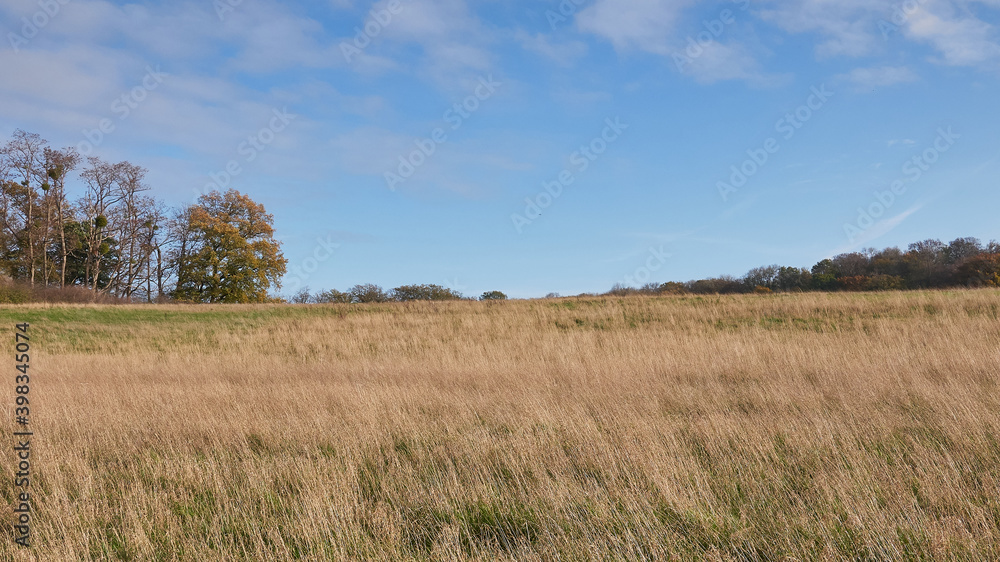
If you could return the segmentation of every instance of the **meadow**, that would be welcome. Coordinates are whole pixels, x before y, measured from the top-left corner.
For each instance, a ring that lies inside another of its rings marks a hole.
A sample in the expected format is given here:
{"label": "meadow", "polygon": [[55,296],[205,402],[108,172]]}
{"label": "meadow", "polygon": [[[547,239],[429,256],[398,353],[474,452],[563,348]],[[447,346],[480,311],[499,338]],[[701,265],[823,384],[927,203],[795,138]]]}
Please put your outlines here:
{"label": "meadow", "polygon": [[[10,560],[968,560],[1000,558],[1000,290],[961,291],[548,299],[527,301],[328,305],[192,306],[24,305],[0,307],[0,328],[8,333],[8,373],[0,390],[3,431],[10,437],[14,426],[14,323],[31,322],[33,547],[25,549],[12,544],[13,509],[3,507],[0,559]],[[6,447],[0,490],[6,506],[13,504],[12,447]]]}

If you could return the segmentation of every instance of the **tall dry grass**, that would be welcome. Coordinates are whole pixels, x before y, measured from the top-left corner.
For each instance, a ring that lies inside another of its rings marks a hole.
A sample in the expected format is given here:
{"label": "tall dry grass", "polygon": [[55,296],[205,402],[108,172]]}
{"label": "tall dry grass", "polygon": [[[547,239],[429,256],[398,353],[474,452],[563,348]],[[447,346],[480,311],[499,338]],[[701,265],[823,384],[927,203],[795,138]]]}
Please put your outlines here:
{"label": "tall dry grass", "polygon": [[[224,559],[387,560],[569,560],[1000,559],[1000,291],[853,294],[426,303],[357,306],[157,307],[28,306],[0,308],[3,320],[30,318],[36,335],[33,373],[35,544],[30,552],[0,543],[0,558],[19,560],[220,560]],[[3,471],[0,492],[10,500],[10,470]],[[4,384],[0,401],[12,404],[12,384]],[[13,428],[8,411],[1,426],[9,435]]]}

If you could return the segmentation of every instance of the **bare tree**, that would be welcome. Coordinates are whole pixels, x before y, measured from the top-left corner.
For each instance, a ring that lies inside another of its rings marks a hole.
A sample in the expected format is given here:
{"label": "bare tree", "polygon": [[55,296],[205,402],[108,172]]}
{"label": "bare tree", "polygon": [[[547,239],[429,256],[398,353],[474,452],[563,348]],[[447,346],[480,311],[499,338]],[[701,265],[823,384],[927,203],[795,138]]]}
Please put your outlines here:
{"label": "bare tree", "polygon": [[80,205],[84,215],[83,219],[89,222],[86,229],[87,255],[84,285],[90,284],[91,289],[97,293],[102,263],[105,257],[110,251],[109,223],[108,214],[120,201],[120,193],[116,186],[119,166],[105,162],[96,157],[88,157],[89,167],[82,175],[87,187],[87,192]]}
{"label": "bare tree", "polygon": [[12,196],[16,203],[14,206],[22,215],[24,246],[27,250],[27,260],[26,267],[32,286],[35,282],[36,266],[37,225],[35,220],[37,193],[34,186],[41,186],[44,182],[44,152],[47,142],[37,134],[17,129],[12,138],[3,149],[16,181],[20,182],[21,189],[12,189]]}
{"label": "bare tree", "polygon": [[159,302],[166,298],[168,292],[165,285],[170,272],[166,249],[174,242],[174,231],[169,227],[168,210],[163,203],[150,198],[144,213],[146,219],[143,225],[143,243],[146,254],[146,293],[148,301],[153,302],[153,284],[155,278],[156,294],[155,300]]}
{"label": "bare tree", "polygon": [[15,276],[15,266],[10,258],[16,254],[18,247],[16,243],[17,236],[21,229],[15,222],[13,215],[13,208],[15,204],[14,195],[19,187],[13,180],[13,174],[11,161],[4,147],[0,147],[0,254],[4,255],[3,264],[5,273],[11,277]]}
{"label": "bare tree", "polygon": [[[191,278],[191,256],[197,251],[198,241],[198,235],[192,225],[192,216],[193,206],[187,206],[176,211],[168,226],[172,243],[167,254],[167,262],[176,279],[175,287],[189,283]],[[201,291],[205,288],[200,284],[196,290]]]}
{"label": "bare tree", "polygon": [[115,165],[115,204],[107,213],[111,231],[118,244],[119,253],[110,286],[118,295],[130,298],[136,289],[136,282],[148,257],[142,246],[142,230],[146,227],[147,219],[143,213],[153,202],[141,196],[141,192],[149,189],[143,182],[147,169],[127,162],[122,162]]}
{"label": "bare tree", "polygon": [[78,153],[72,148],[68,148],[61,151],[47,148],[44,153],[46,173],[51,186],[47,193],[46,200],[54,204],[59,239],[60,255],[60,288],[65,287],[68,256],[71,249],[67,244],[66,235],[67,223],[74,217],[67,200],[65,188],[65,182],[68,174],[76,168],[80,161]]}

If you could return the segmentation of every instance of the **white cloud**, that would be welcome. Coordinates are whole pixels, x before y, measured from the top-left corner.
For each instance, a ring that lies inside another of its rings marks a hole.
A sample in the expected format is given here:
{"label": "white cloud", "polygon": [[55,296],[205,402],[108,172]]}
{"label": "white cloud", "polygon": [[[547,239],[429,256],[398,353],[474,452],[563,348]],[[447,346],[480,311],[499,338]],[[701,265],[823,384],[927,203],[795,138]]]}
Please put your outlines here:
{"label": "white cloud", "polygon": [[877,22],[881,17],[890,18],[893,0],[782,0],[772,2],[773,6],[760,10],[760,17],[791,33],[817,33],[823,37],[816,49],[819,56],[862,56],[870,54],[882,48],[883,40],[878,31]]}
{"label": "white cloud", "polygon": [[553,43],[549,37],[543,34],[532,35],[522,30],[518,30],[513,37],[525,50],[539,54],[561,66],[570,66],[576,61],[587,54],[587,44],[581,41],[568,41],[561,43]]}
{"label": "white cloud", "polygon": [[[715,40],[694,44],[678,30],[683,13],[697,3],[693,0],[600,0],[581,11],[576,20],[579,30],[608,39],[618,51],[638,50],[670,58],[672,67],[700,83],[707,84],[730,80],[744,80],[756,86],[768,86],[787,82],[787,76],[764,73],[752,49],[752,43],[735,40],[723,42]],[[736,5],[722,4],[724,8],[737,13],[737,21],[742,13]]]}
{"label": "white cloud", "polygon": [[584,106],[588,106],[601,103],[605,103],[613,101],[614,97],[611,93],[603,91],[590,91],[571,89],[556,89],[552,91],[552,98],[562,105],[575,107]]}
{"label": "white cloud", "polygon": [[238,30],[239,36],[237,42],[242,44],[239,55],[230,62],[231,69],[245,72],[266,73],[291,68],[325,68],[342,66],[346,64],[338,43],[323,39],[323,26],[316,21],[287,14],[267,4],[253,5],[228,17],[226,21],[233,31]]}
{"label": "white cloud", "polygon": [[840,81],[850,83],[858,91],[869,91],[874,89],[887,87],[899,84],[915,82],[919,79],[916,73],[909,68],[904,66],[897,67],[891,66],[856,68],[848,73],[839,75],[835,78]]}
{"label": "white cloud", "polygon": [[1000,58],[1000,46],[997,42],[997,35],[995,27],[975,17],[972,13],[949,2],[927,0],[927,4],[919,8],[907,19],[906,35],[910,38],[931,44],[940,54],[940,63],[957,66],[973,66],[997,62]]}
{"label": "white cloud", "polygon": [[[431,80],[443,87],[450,89],[464,89],[467,84],[493,68],[495,63],[488,47],[494,40],[494,33],[485,27],[470,11],[464,0],[408,0],[402,4],[403,8],[385,28],[378,39],[394,43],[402,47],[416,45],[422,50],[414,65],[401,62],[406,58],[405,48],[393,52],[401,67],[412,68],[420,77]],[[376,3],[375,10],[386,4],[387,0]]]}
{"label": "white cloud", "polygon": [[859,236],[852,241],[840,247],[828,254],[829,257],[857,250],[859,248],[866,247],[876,240],[884,236],[898,227],[911,216],[921,210],[925,204],[917,203],[906,210],[895,216],[884,219],[876,223],[867,229]]}
{"label": "white cloud", "polygon": [[[483,147],[474,139],[466,139],[461,143],[446,142],[437,147],[433,155],[424,159],[423,163],[415,168],[411,175],[395,186],[397,190],[408,193],[444,191],[470,196],[482,193],[485,183],[482,178],[476,180],[468,179],[485,169],[490,171],[488,178],[504,171],[525,169],[525,164],[503,154],[497,154]],[[388,189],[385,177],[386,172],[399,173],[400,160],[419,150],[415,142],[418,137],[375,127],[365,126],[337,136],[327,143],[327,153],[335,155],[341,169],[356,175],[369,177],[373,186],[378,189]]]}
{"label": "white cloud", "polygon": [[680,69],[682,73],[690,76],[696,81],[703,84],[709,84],[729,80],[745,80],[756,86],[770,86],[784,83],[788,80],[789,76],[768,74],[763,71],[757,61],[744,46],[737,44],[725,44],[714,41],[701,46],[701,50],[697,57],[687,59]]}
{"label": "white cloud", "polygon": [[695,4],[695,0],[597,0],[594,4],[580,11],[576,19],[577,26],[581,31],[591,33],[608,39],[618,50],[636,49],[662,55],[669,55],[673,50],[672,33],[681,14],[685,9]]}
{"label": "white cloud", "polygon": [[972,6],[976,4],[985,4],[995,8],[1000,5],[996,0],[916,0],[905,5],[897,0],[767,0],[772,5],[760,11],[761,18],[774,24],[791,33],[815,33],[822,37],[815,50],[820,57],[841,56],[859,57],[873,55],[885,51],[892,41],[910,40],[929,44],[938,52],[937,63],[957,66],[995,65],[1000,58],[1000,46],[995,27],[976,16]]}
{"label": "white cloud", "polygon": [[10,50],[0,50],[0,66],[8,77],[17,77],[0,81],[0,91],[4,98],[10,96],[32,101],[34,104],[81,110],[97,105],[109,106],[125,85],[127,72],[138,67],[141,61],[125,53],[116,53],[88,47],[79,46],[51,52],[24,50],[17,54]]}
{"label": "white cloud", "polygon": [[400,156],[414,150],[414,136],[402,134],[379,128],[365,126],[332,138],[329,143],[329,153],[339,160],[344,170],[354,174],[376,176],[381,178],[386,171],[394,170]]}

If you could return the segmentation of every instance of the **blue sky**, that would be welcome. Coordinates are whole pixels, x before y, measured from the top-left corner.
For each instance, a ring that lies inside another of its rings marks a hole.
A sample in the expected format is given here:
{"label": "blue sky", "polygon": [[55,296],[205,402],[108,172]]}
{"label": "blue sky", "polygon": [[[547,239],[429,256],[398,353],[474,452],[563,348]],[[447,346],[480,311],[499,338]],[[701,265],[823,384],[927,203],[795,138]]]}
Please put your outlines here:
{"label": "blue sky", "polygon": [[886,247],[928,238],[998,238],[1000,114],[996,109],[1000,63],[1000,0],[822,1],[569,0],[559,1],[434,0],[289,2],[238,0],[127,3],[85,0],[0,1],[4,39],[0,47],[0,118],[4,135],[20,128],[39,133],[51,143],[145,166],[153,193],[172,205],[183,205],[211,187],[236,187],[272,211],[290,270],[283,290],[340,288],[371,281],[389,288],[408,283],[437,283],[474,295],[496,288],[516,297],[603,291],[614,285],[741,274],[751,267],[774,263],[807,267],[827,256],[869,246]]}

